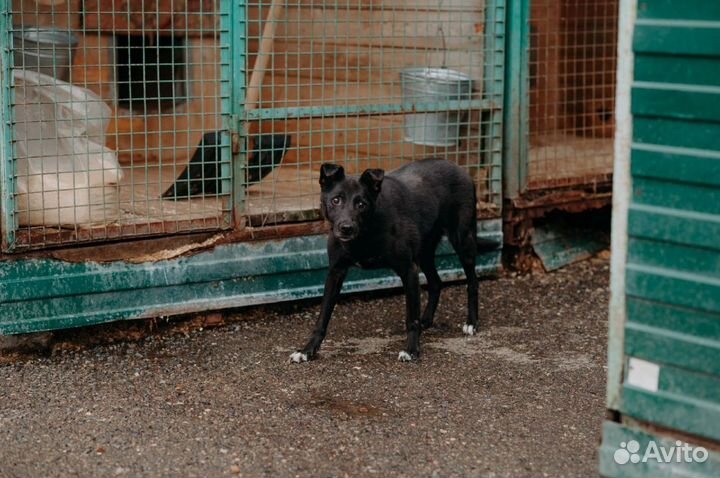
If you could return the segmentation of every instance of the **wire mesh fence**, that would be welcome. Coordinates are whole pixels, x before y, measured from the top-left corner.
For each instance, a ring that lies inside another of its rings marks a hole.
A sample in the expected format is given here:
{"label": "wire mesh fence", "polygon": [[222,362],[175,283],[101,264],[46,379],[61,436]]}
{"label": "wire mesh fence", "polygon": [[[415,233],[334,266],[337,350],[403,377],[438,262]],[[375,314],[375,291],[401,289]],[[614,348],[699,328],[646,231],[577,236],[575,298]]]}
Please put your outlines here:
{"label": "wire mesh fence", "polygon": [[529,128],[528,189],[539,189],[586,184],[609,180],[612,173],[612,141],[615,124],[614,117],[615,81],[617,46],[617,0],[531,0],[530,23],[530,83]]}
{"label": "wire mesh fence", "polygon": [[[247,212],[252,224],[270,224],[290,218],[307,218],[316,213],[318,198],[317,172],[322,162],[340,163],[353,174],[371,167],[392,170],[405,163],[429,156],[440,156],[464,165],[477,181],[481,213],[497,217],[500,201],[500,107],[502,100],[503,4],[478,0],[383,0],[379,1],[321,0],[290,0],[279,6],[277,0],[250,0],[247,12],[248,25],[247,62],[250,78],[247,96],[258,101],[246,103],[245,115],[252,133],[286,138],[293,145],[278,168],[258,183],[251,182],[246,195]],[[268,67],[261,81],[252,82],[257,66],[267,54]],[[272,34],[272,53],[263,49]]]}
{"label": "wire mesh fence", "polygon": [[351,174],[372,166],[392,170],[407,162],[431,156],[444,157],[464,166],[476,180],[481,217],[499,217],[500,200],[501,110],[503,90],[504,0],[254,0],[244,1],[194,0],[115,0],[0,0],[4,40],[9,47],[3,55],[11,89],[4,98],[9,107],[4,114],[12,156],[5,165],[5,243],[12,249],[236,227],[256,227],[318,219],[318,169],[323,162],[342,163]]}
{"label": "wire mesh fence", "polygon": [[16,247],[53,245],[73,242],[222,228],[230,226],[231,162],[229,125],[230,105],[229,39],[228,2],[130,1],[77,0],[45,2],[18,0],[6,3],[10,19],[7,30],[12,76],[10,137],[13,142],[12,186],[14,190],[14,242]]}

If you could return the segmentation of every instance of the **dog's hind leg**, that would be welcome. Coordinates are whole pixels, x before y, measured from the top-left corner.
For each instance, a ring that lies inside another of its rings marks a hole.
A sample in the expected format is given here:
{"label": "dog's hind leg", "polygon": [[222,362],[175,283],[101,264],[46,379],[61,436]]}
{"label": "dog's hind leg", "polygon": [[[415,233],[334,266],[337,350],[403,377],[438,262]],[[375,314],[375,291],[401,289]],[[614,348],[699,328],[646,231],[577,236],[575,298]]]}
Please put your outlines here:
{"label": "dog's hind leg", "polygon": [[477,252],[476,235],[475,228],[458,228],[455,234],[450,234],[449,237],[451,244],[458,255],[467,279],[467,305],[468,309],[466,322],[463,328],[463,332],[468,335],[473,335],[479,330],[478,307],[478,281],[475,268]]}
{"label": "dog's hind leg", "polygon": [[420,318],[420,298],[419,275],[418,269],[415,264],[411,264],[407,269],[397,271],[401,278],[404,287],[406,298],[406,319],[407,341],[406,348],[399,353],[398,359],[401,361],[410,361],[419,358],[419,340],[421,331]]}
{"label": "dog's hind leg", "polygon": [[421,318],[421,328],[426,329],[432,327],[435,314],[438,304],[442,287],[442,283],[437,271],[435,264],[434,250],[429,254],[423,255],[420,259],[420,267],[427,280],[428,300]]}

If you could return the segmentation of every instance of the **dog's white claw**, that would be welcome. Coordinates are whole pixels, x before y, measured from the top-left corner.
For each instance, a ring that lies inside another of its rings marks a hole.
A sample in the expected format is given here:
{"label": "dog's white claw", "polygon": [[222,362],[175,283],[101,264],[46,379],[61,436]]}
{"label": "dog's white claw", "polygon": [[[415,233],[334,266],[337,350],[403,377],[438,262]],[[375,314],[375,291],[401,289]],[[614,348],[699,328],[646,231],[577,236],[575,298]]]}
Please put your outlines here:
{"label": "dog's white claw", "polygon": [[465,334],[469,336],[473,336],[475,333],[475,329],[473,325],[468,324],[464,324],[462,329],[464,334]]}
{"label": "dog's white claw", "polygon": [[290,355],[290,361],[294,363],[298,363],[307,362],[308,359],[307,354],[300,352],[295,352]]}
{"label": "dog's white claw", "polygon": [[407,362],[412,361],[412,356],[405,351],[401,351],[398,356],[398,360],[402,362]]}

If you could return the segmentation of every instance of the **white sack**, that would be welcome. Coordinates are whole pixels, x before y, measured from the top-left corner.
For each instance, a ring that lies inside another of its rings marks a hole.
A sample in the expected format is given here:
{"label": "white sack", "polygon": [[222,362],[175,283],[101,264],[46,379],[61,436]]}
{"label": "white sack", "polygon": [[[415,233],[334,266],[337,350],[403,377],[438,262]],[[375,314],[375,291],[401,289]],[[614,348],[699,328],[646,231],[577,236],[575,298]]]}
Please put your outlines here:
{"label": "white sack", "polygon": [[16,207],[20,225],[37,226],[53,226],[106,223],[115,221],[119,217],[117,184],[123,176],[116,153],[105,146],[105,131],[110,120],[111,108],[93,92],[46,75],[27,70],[15,70],[15,147],[17,179],[16,188]]}

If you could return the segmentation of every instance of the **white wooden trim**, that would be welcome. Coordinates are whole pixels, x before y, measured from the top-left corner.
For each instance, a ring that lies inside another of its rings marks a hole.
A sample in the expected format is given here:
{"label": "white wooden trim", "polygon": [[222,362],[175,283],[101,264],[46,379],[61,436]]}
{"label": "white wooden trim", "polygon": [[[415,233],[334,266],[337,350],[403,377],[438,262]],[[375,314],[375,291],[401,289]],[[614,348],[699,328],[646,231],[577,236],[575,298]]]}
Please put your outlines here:
{"label": "white wooden trim", "polygon": [[619,27],[616,102],[616,129],[614,147],[613,198],[611,245],[609,326],[608,335],[608,375],[607,404],[609,409],[618,409],[620,402],[620,391],[623,373],[624,326],[626,317],[625,294],[626,290],[625,271],[628,238],[627,234],[628,210],[631,193],[630,157],[632,138],[631,90],[634,70],[634,58],[632,48],[633,35],[637,9],[637,0],[619,0]]}

